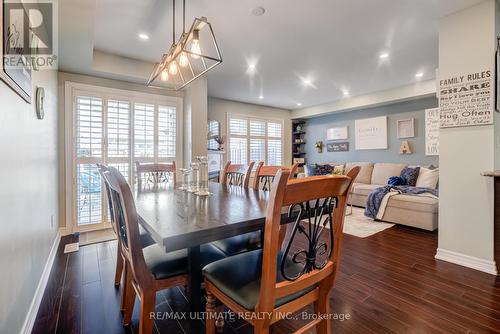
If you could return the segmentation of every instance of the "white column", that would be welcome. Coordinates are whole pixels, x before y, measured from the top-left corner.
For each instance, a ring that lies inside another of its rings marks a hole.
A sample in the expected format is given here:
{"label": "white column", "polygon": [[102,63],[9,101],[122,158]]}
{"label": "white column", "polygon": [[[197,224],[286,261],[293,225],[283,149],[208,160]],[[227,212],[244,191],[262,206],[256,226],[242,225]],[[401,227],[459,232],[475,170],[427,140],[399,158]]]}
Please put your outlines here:
{"label": "white column", "polygon": [[[495,125],[485,125],[466,127],[440,129],[440,179],[439,226],[439,245],[436,258],[495,274],[496,270],[494,261],[493,234],[494,211],[493,206],[493,179],[481,176],[481,172],[495,169],[495,157],[496,153],[495,140]],[[465,74],[489,70],[494,74],[497,27],[496,29],[496,19],[500,18],[498,6],[495,0],[487,0],[479,4],[441,19],[439,30],[439,79],[455,76],[459,73]]]}
{"label": "white column", "polygon": [[184,165],[187,166],[192,162],[195,156],[203,155],[207,156],[207,108],[208,101],[207,92],[207,81],[206,77],[200,77],[185,88],[184,103]]}

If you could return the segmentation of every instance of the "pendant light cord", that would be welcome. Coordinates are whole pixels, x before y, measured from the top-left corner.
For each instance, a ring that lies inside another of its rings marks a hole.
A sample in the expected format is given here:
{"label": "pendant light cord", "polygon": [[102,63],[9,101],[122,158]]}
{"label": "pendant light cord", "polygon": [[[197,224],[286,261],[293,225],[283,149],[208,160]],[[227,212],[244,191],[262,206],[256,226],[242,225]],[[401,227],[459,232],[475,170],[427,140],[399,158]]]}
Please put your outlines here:
{"label": "pendant light cord", "polygon": [[185,34],[185,0],[183,0],[183,34]]}
{"label": "pendant light cord", "polygon": [[176,17],[175,8],[175,4],[176,0],[172,0],[173,2],[173,31],[172,40],[172,44],[175,44],[175,39],[176,35],[175,28],[176,24],[175,23],[175,15]]}

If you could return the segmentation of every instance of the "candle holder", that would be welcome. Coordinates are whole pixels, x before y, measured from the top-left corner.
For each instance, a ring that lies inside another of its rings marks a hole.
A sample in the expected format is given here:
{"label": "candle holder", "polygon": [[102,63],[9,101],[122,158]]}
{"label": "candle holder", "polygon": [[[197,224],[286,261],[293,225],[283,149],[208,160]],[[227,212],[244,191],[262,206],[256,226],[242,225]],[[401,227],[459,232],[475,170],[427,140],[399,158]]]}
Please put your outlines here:
{"label": "candle holder", "polygon": [[180,187],[177,189],[187,191],[189,188],[189,179],[191,172],[191,170],[187,168],[181,168],[179,169],[182,174],[182,183]]}
{"label": "candle holder", "polygon": [[199,166],[199,188],[197,192],[196,191],[196,195],[203,196],[208,196],[211,194],[208,190],[208,157],[204,156],[197,156],[196,158],[198,162]]}
{"label": "candle holder", "polygon": [[187,191],[189,192],[196,193],[199,189],[199,164],[196,162],[192,162],[194,163],[191,163],[190,183],[189,187]]}

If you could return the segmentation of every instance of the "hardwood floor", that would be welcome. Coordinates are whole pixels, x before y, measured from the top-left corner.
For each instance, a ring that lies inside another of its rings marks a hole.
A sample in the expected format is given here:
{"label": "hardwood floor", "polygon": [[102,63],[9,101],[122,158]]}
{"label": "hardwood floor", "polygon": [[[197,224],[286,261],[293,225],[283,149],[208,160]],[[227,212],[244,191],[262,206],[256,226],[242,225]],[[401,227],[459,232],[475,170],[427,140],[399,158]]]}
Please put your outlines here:
{"label": "hardwood floor", "polygon": [[[331,296],[332,311],[338,316],[333,320],[333,331],[337,333],[500,333],[500,279],[493,276],[434,259],[437,246],[437,234],[399,226],[395,227],[363,240],[345,234],[339,275]],[[72,237],[65,237],[61,242],[51,275],[34,328],[33,333],[137,333],[138,311],[137,302],[133,319],[134,325],[129,328],[122,327],[119,306],[119,290],[114,287],[113,281],[115,265],[116,242],[109,242],[81,247],[78,253],[63,254],[64,244],[73,241]],[[176,288],[160,292],[157,296],[157,312],[186,312],[188,307],[183,289]],[[158,333],[190,333],[190,322],[185,319],[156,320],[155,328]],[[284,320],[273,326],[272,333],[289,333],[304,322],[298,314],[298,320]],[[241,320],[226,322],[225,333],[251,333],[251,327]]]}

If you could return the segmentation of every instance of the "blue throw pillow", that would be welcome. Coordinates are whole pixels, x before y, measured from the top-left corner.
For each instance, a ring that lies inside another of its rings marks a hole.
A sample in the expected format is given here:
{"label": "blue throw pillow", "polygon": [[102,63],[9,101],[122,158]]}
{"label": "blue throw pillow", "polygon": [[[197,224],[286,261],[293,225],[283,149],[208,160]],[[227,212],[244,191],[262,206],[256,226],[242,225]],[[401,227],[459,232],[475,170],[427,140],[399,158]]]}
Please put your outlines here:
{"label": "blue throw pillow", "polygon": [[388,181],[388,185],[393,186],[398,186],[405,185],[405,181],[402,177],[398,176],[392,176],[394,177],[390,177]]}
{"label": "blue throw pillow", "polygon": [[400,177],[404,179],[404,184],[410,186],[416,186],[417,179],[419,175],[420,167],[413,168],[405,167],[401,172]]}
{"label": "blue throw pillow", "polygon": [[335,167],[331,165],[327,164],[322,165],[316,164],[312,165],[311,163],[311,165],[307,165],[305,166],[306,170],[305,171],[307,176],[314,176],[329,175],[333,173]]}

